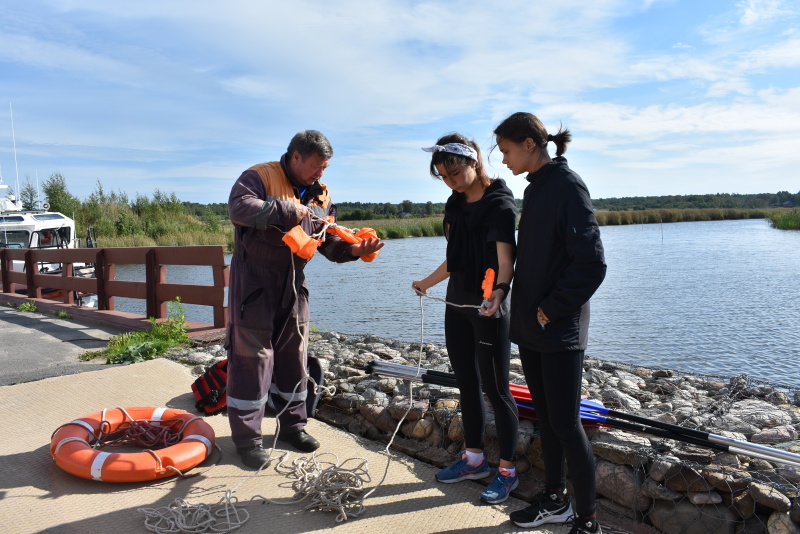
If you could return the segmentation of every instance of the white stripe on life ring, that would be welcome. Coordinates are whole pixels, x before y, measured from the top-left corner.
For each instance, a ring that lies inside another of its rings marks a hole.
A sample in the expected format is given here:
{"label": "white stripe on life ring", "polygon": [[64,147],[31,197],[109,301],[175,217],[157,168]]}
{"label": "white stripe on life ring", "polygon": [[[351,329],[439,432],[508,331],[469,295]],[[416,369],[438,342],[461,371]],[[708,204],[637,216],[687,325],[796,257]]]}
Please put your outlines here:
{"label": "white stripe on life ring", "polygon": [[70,423],[70,424],[74,424],[79,425],[87,429],[89,433],[89,436],[91,440],[95,439],[94,429],[91,425],[84,421],[79,420],[75,420]]}
{"label": "white stripe on life ring", "polygon": [[93,460],[90,472],[92,479],[102,481],[101,475],[104,462],[111,453],[104,452],[100,452]]}
{"label": "white stripe on life ring", "polygon": [[184,436],[184,440],[189,439],[195,439],[200,441],[204,443],[207,449],[206,457],[211,454],[212,445],[209,439],[204,436],[200,435],[189,435],[185,437]]}
{"label": "white stripe on life ring", "polygon": [[164,412],[168,409],[164,407],[160,407],[155,409],[151,418],[153,420],[159,421],[162,419]]}

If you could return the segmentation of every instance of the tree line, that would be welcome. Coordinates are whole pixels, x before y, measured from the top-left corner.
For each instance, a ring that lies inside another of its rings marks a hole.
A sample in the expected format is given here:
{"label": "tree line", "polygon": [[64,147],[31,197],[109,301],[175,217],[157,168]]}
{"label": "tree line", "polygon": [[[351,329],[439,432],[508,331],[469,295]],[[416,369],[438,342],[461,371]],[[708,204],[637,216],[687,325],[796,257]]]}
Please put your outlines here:
{"label": "tree line", "polygon": [[761,209],[782,207],[788,203],[794,206],[800,206],[800,192],[793,194],[787,191],[781,191],[777,193],[743,194],[733,194],[723,193],[699,195],[684,195],[637,197],[611,198],[592,200],[594,208],[599,210],[620,211],[631,211],[657,209]]}
{"label": "tree line", "polygon": [[[781,207],[789,203],[794,206],[800,206],[800,192],[793,194],[787,191],[782,191],[775,193],[743,194],[716,193],[718,194],[606,198],[592,200],[595,209],[613,211],[631,211],[659,209],[761,209]],[[388,203],[341,202],[336,204],[338,217],[342,220],[368,220],[439,215],[443,213],[445,203],[439,202],[415,203],[407,199],[399,203]],[[187,212],[200,217],[209,210],[223,219],[227,219],[227,203],[204,204],[184,202]],[[516,199],[517,206],[521,208],[523,199]]]}
{"label": "tree line", "polygon": [[[220,225],[228,219],[227,203],[203,204],[179,200],[174,192],[168,194],[156,189],[152,196],[137,194],[134,198],[121,191],[106,191],[99,180],[88,198],[80,200],[69,192],[66,179],[61,173],[55,172],[41,185],[50,210],[60,212],[74,218],[81,233],[91,225],[99,236],[110,237],[143,236],[161,245],[165,235],[201,233],[221,235],[225,233]],[[593,206],[600,211],[627,211],[669,209],[762,209],[786,206],[800,206],[800,191],[796,194],[782,191],[776,193],[684,195],[593,199]],[[388,219],[413,217],[440,216],[444,209],[444,202],[415,203],[408,199],[398,203],[382,202],[341,202],[337,204],[338,217],[341,221]],[[27,176],[19,194],[25,209],[41,209],[38,190]],[[521,208],[522,200],[516,199],[517,205]],[[208,239],[208,235],[199,240]]]}
{"label": "tree line", "polygon": [[[343,221],[350,220],[363,220],[386,219],[409,217],[432,216],[443,214],[445,204],[441,202],[435,203],[430,201],[422,203],[415,203],[407,200],[397,203],[390,203],[336,202],[337,218]],[[188,213],[200,216],[209,211],[224,219],[228,219],[228,210],[227,203],[202,204],[193,202],[183,202]]]}

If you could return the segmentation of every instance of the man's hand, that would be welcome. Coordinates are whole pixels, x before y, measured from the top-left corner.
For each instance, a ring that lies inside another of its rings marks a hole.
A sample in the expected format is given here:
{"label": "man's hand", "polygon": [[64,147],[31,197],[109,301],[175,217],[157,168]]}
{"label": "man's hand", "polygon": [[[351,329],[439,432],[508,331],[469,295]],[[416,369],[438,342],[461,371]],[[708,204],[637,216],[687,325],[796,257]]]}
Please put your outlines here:
{"label": "man's hand", "polygon": [[359,257],[376,252],[382,248],[385,243],[376,238],[367,238],[356,244],[351,245],[350,254],[355,257]]}
{"label": "man's hand", "polygon": [[297,203],[293,203],[295,207],[295,211],[297,218],[297,224],[299,224],[301,220],[305,217],[310,217],[311,213],[308,207],[304,205]]}

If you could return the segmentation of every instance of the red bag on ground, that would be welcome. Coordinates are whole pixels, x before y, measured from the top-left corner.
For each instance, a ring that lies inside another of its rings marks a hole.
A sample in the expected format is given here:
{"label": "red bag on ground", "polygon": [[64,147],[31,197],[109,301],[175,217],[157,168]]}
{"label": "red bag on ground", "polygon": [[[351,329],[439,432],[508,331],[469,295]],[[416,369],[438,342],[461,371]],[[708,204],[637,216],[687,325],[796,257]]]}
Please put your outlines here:
{"label": "red bag on ground", "polygon": [[227,382],[227,366],[228,360],[224,359],[217,363],[197,379],[191,386],[191,388],[197,401],[195,407],[200,411],[210,415],[216,414],[226,408],[227,400],[226,396]]}
{"label": "red bag on ground", "polygon": [[[224,359],[217,363],[197,379],[191,386],[192,390],[197,401],[195,406],[198,411],[211,415],[218,413],[226,409],[227,405],[226,389],[227,385],[227,366],[228,360]],[[308,357],[308,373],[318,385],[325,385],[324,373],[318,360],[313,357]],[[307,417],[314,417],[320,397],[313,391],[311,381],[309,381],[309,388],[306,400]],[[268,403],[268,407],[274,410],[271,397]]]}

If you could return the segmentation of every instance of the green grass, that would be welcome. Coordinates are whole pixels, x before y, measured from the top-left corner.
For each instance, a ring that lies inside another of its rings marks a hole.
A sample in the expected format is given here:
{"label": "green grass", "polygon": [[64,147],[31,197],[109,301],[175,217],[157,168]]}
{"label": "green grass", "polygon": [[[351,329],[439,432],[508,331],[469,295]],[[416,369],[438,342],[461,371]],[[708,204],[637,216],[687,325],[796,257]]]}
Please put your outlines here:
{"label": "green grass", "polygon": [[[788,229],[800,229],[798,210],[789,210],[782,208],[754,209],[709,208],[705,209],[668,209],[613,211],[598,211],[595,216],[601,226],[618,225],[746,219],[771,219],[775,228]],[[233,226],[229,221],[221,221],[216,231],[209,231],[198,223],[193,229],[190,221],[185,221],[180,231],[173,228],[153,237],[146,235],[130,235],[102,236],[98,238],[102,247],[170,246],[221,245],[225,247],[227,252],[232,252],[234,243]],[[367,227],[375,230],[380,239],[394,239],[412,237],[443,236],[442,217],[427,217],[342,221],[338,223],[353,230]]]}
{"label": "green grass", "polygon": [[16,308],[17,310],[27,312],[37,312],[38,310],[33,300],[28,300],[28,301],[18,305]]}
{"label": "green grass", "polygon": [[381,239],[391,239],[411,237],[420,237],[439,236],[444,235],[443,231],[442,220],[440,217],[422,217],[418,218],[388,219],[361,221],[340,221],[341,225],[352,229],[356,229],[364,227],[373,228]]}
{"label": "green grass", "polygon": [[779,209],[754,209],[711,208],[707,209],[668,209],[646,210],[616,211],[599,211],[595,213],[600,226],[611,225],[644,224],[678,222],[690,222],[720,220],[759,219],[768,218]]}
{"label": "green grass", "polygon": [[179,298],[175,301],[168,303],[169,312],[166,321],[157,322],[154,318],[150,319],[151,326],[149,330],[143,331],[128,332],[112,337],[104,350],[100,352],[88,352],[81,355],[80,360],[90,360],[100,356],[105,357],[108,364],[129,364],[153,359],[163,354],[170,348],[184,345],[189,341],[186,333],[185,314]]}
{"label": "green grass", "polygon": [[54,313],[55,316],[62,319],[71,319],[71,316],[65,311],[61,310]]}
{"label": "green grass", "polygon": [[155,238],[145,235],[103,236],[98,237],[99,244],[103,247],[181,246],[221,245],[225,246],[232,245],[233,239],[232,227],[231,225],[230,237],[226,231],[221,231],[213,233],[201,231],[183,232],[169,233],[160,235]]}
{"label": "green grass", "polygon": [[800,230],[800,209],[783,209],[770,215],[771,224],[776,228],[784,230]]}

